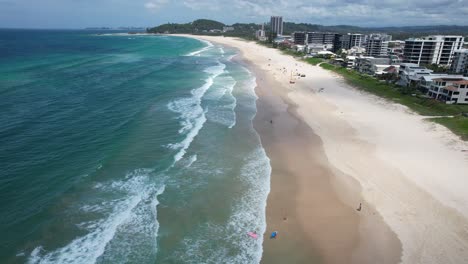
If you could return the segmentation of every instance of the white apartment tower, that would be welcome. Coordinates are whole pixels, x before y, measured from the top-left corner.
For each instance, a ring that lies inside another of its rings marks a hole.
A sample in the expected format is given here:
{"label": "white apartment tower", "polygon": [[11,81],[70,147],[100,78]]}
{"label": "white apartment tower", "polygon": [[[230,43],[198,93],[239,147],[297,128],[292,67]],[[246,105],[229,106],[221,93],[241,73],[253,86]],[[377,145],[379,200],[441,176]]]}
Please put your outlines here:
{"label": "white apartment tower", "polygon": [[454,52],[454,55],[453,60],[451,66],[451,71],[455,72],[456,73],[461,73],[467,76],[468,76],[468,49],[462,49]]}
{"label": "white apartment tower", "polygon": [[352,48],[353,47],[361,47],[364,41],[364,35],[360,34],[352,34],[348,33],[347,35],[343,35],[340,40],[341,44],[341,48],[348,50]]}
{"label": "white apartment tower", "polygon": [[425,65],[433,64],[450,66],[452,62],[455,51],[461,49],[464,41],[463,36],[447,36],[437,35],[435,36],[430,36],[420,39],[409,39],[405,41],[404,55],[405,59],[404,61],[408,63],[413,63]]}
{"label": "white apartment tower", "polygon": [[273,33],[275,33],[280,36],[283,34],[283,20],[282,16],[272,16],[271,19],[271,29]]}
{"label": "white apartment tower", "polygon": [[366,55],[369,56],[378,57],[387,56],[388,54],[388,41],[387,41],[383,38],[375,36],[368,38],[366,45]]}

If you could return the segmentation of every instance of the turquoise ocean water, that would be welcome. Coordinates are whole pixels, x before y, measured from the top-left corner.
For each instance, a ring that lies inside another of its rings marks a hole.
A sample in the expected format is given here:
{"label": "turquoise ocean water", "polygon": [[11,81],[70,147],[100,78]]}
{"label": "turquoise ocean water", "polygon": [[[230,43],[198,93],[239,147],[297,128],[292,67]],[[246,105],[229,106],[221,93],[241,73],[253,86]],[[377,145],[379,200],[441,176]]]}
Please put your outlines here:
{"label": "turquoise ocean water", "polygon": [[249,71],[232,60],[235,51],[208,43],[182,37],[130,35],[103,35],[88,31],[56,31],[0,30],[0,263],[258,263],[262,253],[262,240],[249,239],[245,232],[254,230],[259,233],[265,232],[265,208],[269,185],[270,165],[251,122],[256,113],[255,78]]}

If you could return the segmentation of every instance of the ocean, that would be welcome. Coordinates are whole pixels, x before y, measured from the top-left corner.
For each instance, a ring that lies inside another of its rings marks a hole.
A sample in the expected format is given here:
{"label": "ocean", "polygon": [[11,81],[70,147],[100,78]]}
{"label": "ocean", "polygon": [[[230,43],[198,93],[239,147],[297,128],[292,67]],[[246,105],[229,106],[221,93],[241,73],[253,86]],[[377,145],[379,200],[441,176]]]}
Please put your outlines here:
{"label": "ocean", "polygon": [[262,237],[254,240],[246,235],[251,230],[263,235],[266,229],[265,208],[270,186],[270,164],[252,123],[256,113],[255,76],[234,60],[237,51],[210,43],[182,37],[114,34],[90,31],[38,30],[0,30],[0,263],[259,263],[262,253]]}

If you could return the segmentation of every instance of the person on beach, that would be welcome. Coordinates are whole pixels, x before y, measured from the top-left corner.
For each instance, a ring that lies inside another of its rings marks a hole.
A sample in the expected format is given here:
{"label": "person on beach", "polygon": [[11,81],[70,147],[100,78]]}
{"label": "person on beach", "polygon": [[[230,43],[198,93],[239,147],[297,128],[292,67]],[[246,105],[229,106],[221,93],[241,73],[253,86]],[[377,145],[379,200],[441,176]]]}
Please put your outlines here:
{"label": "person on beach", "polygon": [[278,232],[276,231],[272,232],[272,233],[270,237],[270,239],[276,239],[277,237]]}

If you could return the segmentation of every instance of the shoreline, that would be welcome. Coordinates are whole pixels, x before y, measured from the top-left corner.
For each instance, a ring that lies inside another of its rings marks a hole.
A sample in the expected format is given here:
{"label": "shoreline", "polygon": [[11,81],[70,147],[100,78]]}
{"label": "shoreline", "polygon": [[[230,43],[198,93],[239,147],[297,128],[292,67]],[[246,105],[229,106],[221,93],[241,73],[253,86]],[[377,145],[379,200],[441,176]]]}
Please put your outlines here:
{"label": "shoreline", "polygon": [[[468,171],[468,157],[458,150],[467,146],[444,127],[427,122],[404,107],[357,90],[346,83],[341,76],[315,66],[309,65],[271,49],[247,41],[219,37],[189,36],[185,37],[199,38],[238,49],[255,74],[269,81],[264,83],[257,82],[258,110],[254,125],[272,162],[271,188],[267,208],[267,231],[279,223],[272,212],[278,211],[278,203],[283,202],[285,195],[279,195],[286,190],[296,195],[288,201],[288,209],[294,207],[299,228],[292,232],[302,236],[281,239],[281,244],[300,239],[302,247],[298,251],[310,253],[318,258],[319,263],[367,263],[460,263],[468,262],[468,219],[468,197],[462,189],[468,181],[464,176]],[[337,228],[344,228],[338,217],[326,219],[331,224],[328,230],[322,227],[323,234],[312,231],[322,224],[321,219],[326,208],[332,208],[344,215],[349,210],[348,218],[357,217],[357,222],[348,226],[345,231],[336,232],[338,239],[340,234],[348,240],[345,244],[341,239],[327,245]],[[316,171],[325,168],[323,184],[333,187],[318,194],[312,188],[320,182],[300,174],[307,167]],[[285,115],[278,124],[284,124],[283,129],[272,129],[260,121],[267,113]],[[264,261],[274,258],[275,251],[267,237],[264,242]],[[290,71],[307,74],[305,78],[295,78],[295,85],[289,85]],[[364,205],[359,213],[354,209],[360,201]],[[314,205],[308,204],[310,198],[322,202]],[[295,144],[300,150],[289,151],[288,147]],[[298,160],[309,154],[304,164]],[[314,165],[313,157],[322,162]],[[333,258],[340,254],[343,259]],[[270,147],[268,140],[274,141]],[[442,161],[442,166],[435,165]],[[275,144],[281,146],[274,149]]]}
{"label": "shoreline", "polygon": [[[342,182],[337,178],[335,169],[329,164],[324,151],[322,141],[300,117],[297,112],[298,106],[287,97],[287,93],[270,80],[266,74],[252,65],[247,66],[258,76],[256,92],[259,97],[257,104],[258,111],[253,125],[262,139],[262,143],[271,161],[272,170],[271,179],[271,190],[268,198],[267,215],[267,231],[276,230],[287,234],[282,237],[283,241],[271,241],[267,233],[264,238],[264,254],[261,263],[397,263],[400,257],[400,246],[397,239],[385,225],[381,218],[375,217],[374,209],[370,215],[363,215],[355,210],[361,200],[359,186],[356,181]],[[375,240],[378,232],[383,233],[384,240],[391,241],[380,247],[376,247],[367,241]],[[379,228],[366,226],[366,222],[378,222]],[[272,125],[268,120],[274,120]]]}
{"label": "shoreline", "polygon": [[[370,214],[364,215],[355,210],[361,200],[359,185],[355,181],[340,182],[335,175],[336,171],[327,160],[321,140],[301,118],[298,113],[298,107],[288,96],[289,90],[271,76],[270,72],[259,67],[245,56],[244,52],[235,46],[209,39],[202,39],[239,50],[239,54],[236,60],[256,75],[257,113],[253,121],[255,128],[260,137],[272,167],[270,192],[268,196],[266,212],[267,231],[264,235],[262,263],[363,263],[397,263],[401,255],[401,247],[398,240],[380,218],[379,228],[364,224],[370,222],[379,222],[375,211],[369,208]],[[383,233],[384,243],[376,247],[371,241]],[[270,240],[268,235],[273,231],[278,231],[278,239]],[[378,221],[369,221],[369,217],[375,217]],[[346,203],[348,198],[354,201]],[[274,120],[272,125],[269,120]]]}

